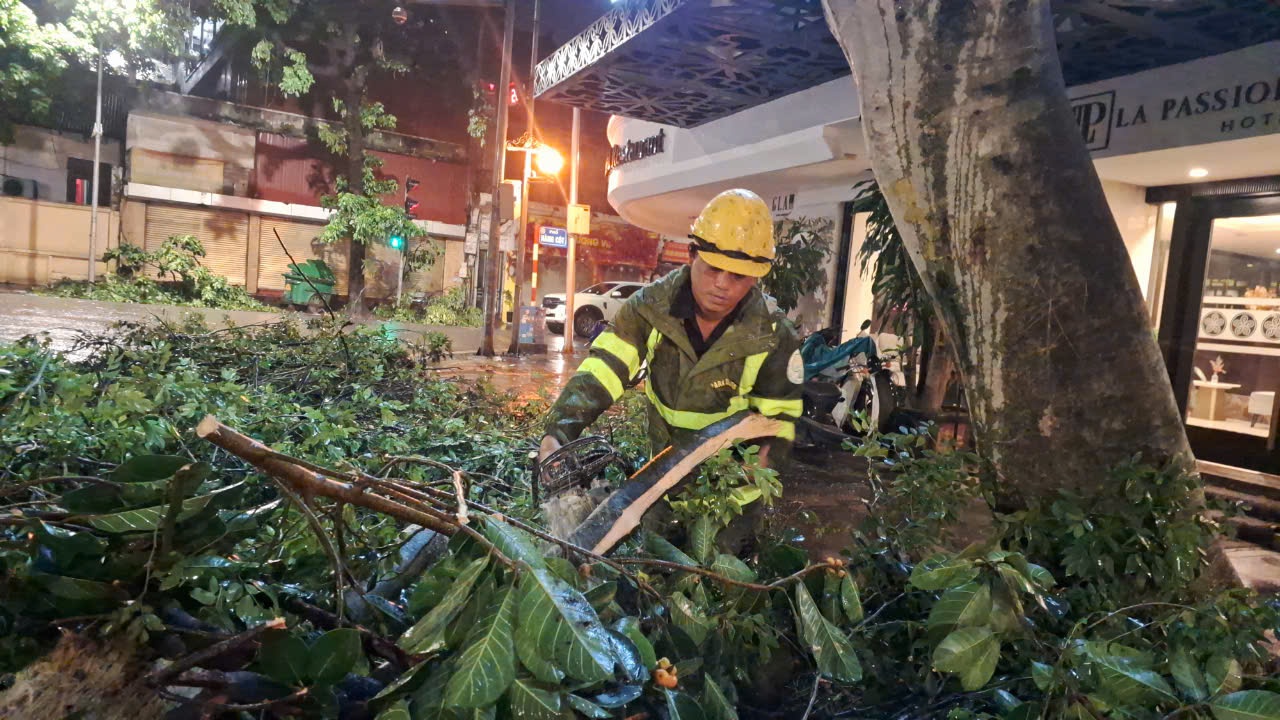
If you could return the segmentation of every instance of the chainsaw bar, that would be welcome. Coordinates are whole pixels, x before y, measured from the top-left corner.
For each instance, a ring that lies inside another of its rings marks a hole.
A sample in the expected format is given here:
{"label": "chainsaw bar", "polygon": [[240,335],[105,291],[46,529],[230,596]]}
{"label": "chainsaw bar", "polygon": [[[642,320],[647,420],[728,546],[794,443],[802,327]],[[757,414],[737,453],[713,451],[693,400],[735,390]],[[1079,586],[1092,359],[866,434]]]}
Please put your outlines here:
{"label": "chainsaw bar", "polygon": [[566,444],[547,456],[539,465],[539,481],[544,492],[551,498],[573,487],[588,488],[594,479],[610,465],[617,464],[625,476],[630,474],[629,464],[607,440],[598,436],[586,436]]}

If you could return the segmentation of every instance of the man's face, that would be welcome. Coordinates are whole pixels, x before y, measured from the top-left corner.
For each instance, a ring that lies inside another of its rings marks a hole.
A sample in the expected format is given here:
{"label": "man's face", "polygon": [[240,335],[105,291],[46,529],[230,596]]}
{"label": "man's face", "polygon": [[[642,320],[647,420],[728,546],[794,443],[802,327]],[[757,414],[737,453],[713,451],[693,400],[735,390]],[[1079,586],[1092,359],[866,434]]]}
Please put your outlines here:
{"label": "man's face", "polygon": [[707,263],[699,256],[695,255],[691,262],[691,281],[692,291],[696,302],[703,314],[716,318],[722,317],[732,311],[756,283],[758,278],[733,273],[716,268]]}

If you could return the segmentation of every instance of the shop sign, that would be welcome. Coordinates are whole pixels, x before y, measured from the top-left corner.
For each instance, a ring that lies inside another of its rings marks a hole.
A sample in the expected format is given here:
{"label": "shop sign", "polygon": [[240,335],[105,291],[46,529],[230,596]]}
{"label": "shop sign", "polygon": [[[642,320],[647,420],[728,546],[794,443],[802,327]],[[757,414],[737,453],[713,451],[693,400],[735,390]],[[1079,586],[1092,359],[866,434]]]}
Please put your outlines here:
{"label": "shop sign", "polygon": [[664,242],[659,257],[659,262],[671,264],[687,264],[690,259],[690,243],[673,239],[669,239]]}
{"label": "shop sign", "polygon": [[665,152],[665,130],[660,130],[656,135],[637,141],[630,141],[620,146],[616,145],[612,146],[606,169],[608,171],[625,164]]}
{"label": "shop sign", "polygon": [[771,203],[771,211],[774,216],[788,216],[794,208],[795,204],[795,193],[774,196]]}
{"label": "shop sign", "polygon": [[567,229],[563,228],[547,226],[540,227],[539,240],[540,244],[547,247],[568,248],[568,233]]}
{"label": "shop sign", "polygon": [[1070,96],[1074,120],[1089,150],[1097,156],[1127,154],[1257,136],[1280,132],[1280,42],[1272,42],[1237,51],[1071,89]]}

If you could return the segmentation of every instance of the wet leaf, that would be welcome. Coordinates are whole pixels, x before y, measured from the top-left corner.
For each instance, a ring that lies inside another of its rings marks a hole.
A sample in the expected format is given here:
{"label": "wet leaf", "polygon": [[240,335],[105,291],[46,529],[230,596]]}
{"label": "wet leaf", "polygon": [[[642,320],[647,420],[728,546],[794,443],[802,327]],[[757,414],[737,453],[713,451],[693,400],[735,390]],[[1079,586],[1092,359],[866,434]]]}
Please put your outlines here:
{"label": "wet leaf", "polygon": [[1032,662],[1032,678],[1035,685],[1040,691],[1047,691],[1053,682],[1054,671],[1053,667],[1041,662]]}
{"label": "wet leaf", "polygon": [[625,617],[615,623],[614,630],[627,637],[636,648],[646,669],[650,669],[656,666],[657,660],[656,653],[652,644],[641,631],[639,621],[633,617]]}
{"label": "wet leaf", "polygon": [[1203,676],[1193,659],[1185,648],[1179,648],[1171,654],[1169,661],[1169,670],[1176,684],[1186,697],[1194,701],[1203,701],[1208,695]]}
{"label": "wet leaf", "polygon": [[669,608],[671,617],[674,624],[688,635],[696,645],[701,646],[711,629],[711,624],[690,599],[680,592],[674,592],[669,599]]}
{"label": "wet leaf", "polygon": [[742,582],[753,582],[757,579],[757,575],[745,562],[734,556],[721,553],[715,557],[710,569],[714,572],[734,580]]}
{"label": "wet leaf", "polygon": [[944,590],[966,584],[978,576],[978,570],[971,561],[955,559],[942,556],[935,556],[917,565],[913,570],[910,577],[910,584],[920,590],[931,591]]}
{"label": "wet leaf", "polygon": [[1143,666],[1137,659],[1110,655],[1093,655],[1092,660],[1098,669],[1103,689],[1107,695],[1124,704],[1133,704],[1149,701],[1165,702],[1178,700],[1173,690],[1159,674]]}
{"label": "wet leaf", "polygon": [[536,540],[526,532],[493,517],[488,517],[483,521],[482,534],[493,543],[495,547],[510,559],[521,562],[535,568],[547,568],[544,554],[538,549]]}
{"label": "wet leaf", "polygon": [[143,455],[134,457],[118,466],[111,475],[111,480],[121,483],[135,483],[162,480],[170,477],[181,468],[193,461],[186,457],[167,455]]}
{"label": "wet leaf", "polygon": [[515,676],[513,625],[517,594],[513,587],[509,587],[500,593],[467,640],[456,670],[450,679],[445,691],[444,700],[446,705],[467,708],[480,708],[494,703],[510,686]]}
{"label": "wet leaf", "polygon": [[1210,695],[1215,695],[1234,692],[1240,689],[1242,685],[1242,668],[1238,661],[1226,655],[1218,654],[1210,658],[1205,667],[1205,678]]}
{"label": "wet leaf", "polygon": [[400,700],[377,715],[375,720],[412,720],[409,710],[409,706],[407,700]]}
{"label": "wet leaf", "polygon": [[[161,526],[168,510],[167,504],[109,514],[90,516],[84,519],[95,529],[114,534],[123,534],[135,532],[153,532]],[[239,491],[243,487],[243,483],[237,483],[208,494],[188,499],[182,503],[182,509],[176,518],[179,523],[195,517],[221,495]]]}
{"label": "wet leaf", "polygon": [[694,559],[677,548],[669,542],[655,533],[645,533],[644,543],[645,549],[659,559],[687,566],[697,566],[698,564]]}
{"label": "wet leaf", "polygon": [[569,706],[589,719],[607,720],[613,717],[613,715],[600,706],[590,701],[576,695],[570,694],[566,696]]}
{"label": "wet leaf", "polygon": [[331,685],[338,682],[350,671],[362,653],[362,645],[359,632],[351,628],[339,628],[327,632],[318,639],[308,651],[307,674],[312,685]]}
{"label": "wet leaf", "polygon": [[664,689],[663,694],[665,698],[667,712],[670,720],[706,720],[706,716],[700,704],[691,696],[682,692]]}
{"label": "wet leaf", "polygon": [[519,720],[567,720],[573,717],[572,712],[562,708],[562,697],[560,693],[547,691],[518,679],[512,683],[508,698],[511,716]]}
{"label": "wet leaf", "polygon": [[717,533],[716,524],[709,514],[701,514],[695,519],[690,530],[690,547],[692,551],[692,557],[700,564],[704,565],[709,564],[715,553],[715,540]]}
{"label": "wet leaf", "polygon": [[415,653],[431,652],[440,649],[443,645],[445,631],[450,623],[464,607],[474,585],[489,563],[488,556],[483,556],[472,561],[464,568],[437,605],[431,608],[424,617],[402,635],[398,643],[406,652]]}
{"label": "wet leaf", "polygon": [[261,644],[258,655],[258,663],[263,673],[275,680],[286,685],[296,687],[301,685],[306,681],[309,650],[304,641],[284,631],[275,631],[268,634]]}
{"label": "wet leaf", "polygon": [[860,598],[860,594],[857,586],[848,574],[841,581],[841,601],[844,612],[850,622],[857,623],[863,620],[864,610]]}
{"label": "wet leaf", "polygon": [[820,673],[841,682],[852,683],[860,681],[862,677],[862,669],[855,651],[845,634],[823,617],[804,583],[796,583],[795,597],[802,637],[814,658]]}
{"label": "wet leaf", "polygon": [[585,682],[599,682],[611,677],[616,660],[609,635],[585,597],[548,571],[526,567],[520,584],[519,633],[525,633],[526,642],[533,641],[540,656],[556,662],[569,677]]}
{"label": "wet leaf", "polygon": [[958,675],[965,690],[972,692],[984,686],[994,673],[1000,654],[1000,644],[988,627],[976,628],[970,627],[957,630],[948,635],[936,648],[932,657],[933,665],[937,670]]}
{"label": "wet leaf", "polygon": [[1250,690],[1233,693],[1210,701],[1210,707],[1216,720],[1280,720],[1280,694],[1261,690]]}
{"label": "wet leaf", "polygon": [[713,678],[707,677],[704,682],[702,705],[708,720],[739,720],[736,710],[725,695],[720,686]]}
{"label": "wet leaf", "polygon": [[933,607],[928,617],[927,624],[929,628],[952,628],[985,625],[988,621],[992,607],[992,601],[990,589],[986,583],[975,583],[966,584],[946,591]]}

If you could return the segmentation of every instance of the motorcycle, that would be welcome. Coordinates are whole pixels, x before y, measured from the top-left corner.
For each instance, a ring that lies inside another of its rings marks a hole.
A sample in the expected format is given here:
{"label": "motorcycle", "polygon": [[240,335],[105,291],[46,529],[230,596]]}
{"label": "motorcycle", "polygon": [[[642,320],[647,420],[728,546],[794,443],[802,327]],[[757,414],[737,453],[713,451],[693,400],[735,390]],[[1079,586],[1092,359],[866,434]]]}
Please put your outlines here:
{"label": "motorcycle", "polygon": [[899,399],[904,392],[899,372],[894,371],[894,357],[881,354],[876,342],[866,331],[870,325],[869,321],[863,324],[861,334],[843,343],[839,343],[839,329],[827,328],[812,334],[803,341],[800,351],[804,366],[803,399],[803,415],[797,423],[797,446],[840,446],[845,440],[862,436],[869,430],[887,432],[900,420]]}

